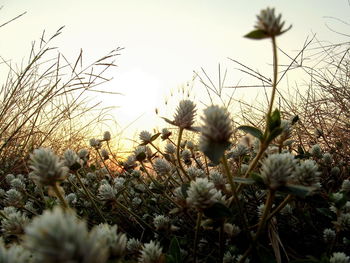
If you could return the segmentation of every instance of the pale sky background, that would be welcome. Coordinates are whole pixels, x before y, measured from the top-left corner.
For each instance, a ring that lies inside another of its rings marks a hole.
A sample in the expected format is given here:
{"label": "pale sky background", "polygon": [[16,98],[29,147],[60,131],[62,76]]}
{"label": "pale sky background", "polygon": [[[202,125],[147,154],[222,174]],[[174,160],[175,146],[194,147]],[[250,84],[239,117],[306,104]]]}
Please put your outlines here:
{"label": "pale sky background", "polygon": [[[117,47],[126,47],[116,61],[117,67],[108,73],[115,79],[108,84],[105,90],[123,93],[123,96],[98,96],[107,106],[112,105],[121,107],[113,113],[119,125],[118,129],[125,127],[134,120],[140,117],[122,136],[132,138],[135,131],[149,130],[164,123],[155,113],[155,108],[159,108],[160,115],[172,118],[173,112],[164,109],[164,101],[169,98],[169,94],[193,79],[193,71],[200,71],[202,66],[212,78],[217,79],[218,62],[223,69],[228,68],[227,85],[246,84],[245,77],[234,70],[236,66],[226,58],[233,58],[270,76],[271,49],[269,41],[253,41],[242,37],[252,30],[261,9],[268,7],[276,7],[276,13],[281,13],[286,25],[293,24],[292,30],[278,39],[279,47],[292,54],[302,47],[306,38],[316,33],[318,39],[336,43],[348,41],[347,37],[342,37],[330,31],[325,24],[345,33],[349,32],[349,27],[329,17],[334,17],[349,22],[350,7],[347,0],[297,0],[291,1],[283,0],[171,0],[101,0],[97,1],[85,0],[41,0],[0,0],[2,7],[0,11],[0,24],[26,11],[26,15],[0,29],[0,55],[15,62],[21,62],[22,57],[28,56],[32,41],[39,39],[43,30],[49,35],[54,33],[60,26],[65,26],[62,34],[53,42],[66,57],[74,61],[82,48],[86,60],[93,60],[105,55],[111,50]],[[254,91],[242,90],[234,96],[250,99],[255,97]],[[197,98],[206,91],[199,85],[193,93]],[[178,104],[180,97],[176,95],[168,100],[170,105]]]}

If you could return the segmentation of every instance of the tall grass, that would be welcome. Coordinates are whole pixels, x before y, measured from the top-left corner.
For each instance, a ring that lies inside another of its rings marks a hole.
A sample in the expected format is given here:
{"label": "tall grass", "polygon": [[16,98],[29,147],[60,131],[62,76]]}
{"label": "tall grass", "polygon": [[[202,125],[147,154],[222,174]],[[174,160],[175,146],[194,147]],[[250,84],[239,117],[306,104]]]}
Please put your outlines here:
{"label": "tall grass", "polygon": [[[88,91],[92,90],[96,91],[96,87],[109,81],[101,75],[114,65],[114,58],[119,55],[120,47],[87,66],[83,65],[83,54],[82,50],[74,63],[69,62],[56,48],[50,47],[52,41],[62,33],[62,27],[56,33],[47,39],[43,33],[39,43],[33,43],[27,63],[18,68],[2,57],[2,67],[6,67],[8,74],[0,89],[0,97],[1,101],[0,108],[0,169],[3,174],[10,171],[15,172],[21,172],[26,170],[26,160],[29,154],[33,149],[43,146],[50,147],[59,152],[69,147],[75,149],[82,147],[82,143],[86,143],[87,135],[91,133],[92,125],[102,121],[107,112],[99,103],[89,101]],[[87,118],[89,112],[92,117]]]}

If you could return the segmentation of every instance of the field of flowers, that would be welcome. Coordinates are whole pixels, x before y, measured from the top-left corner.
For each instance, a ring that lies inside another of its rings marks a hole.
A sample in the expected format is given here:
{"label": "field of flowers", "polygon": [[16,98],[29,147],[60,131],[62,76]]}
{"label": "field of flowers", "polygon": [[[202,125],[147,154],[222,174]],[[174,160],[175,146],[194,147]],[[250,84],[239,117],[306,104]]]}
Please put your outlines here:
{"label": "field of flowers", "polygon": [[[21,124],[11,123],[17,129],[11,129],[4,117],[15,113],[5,107],[4,99],[1,105],[1,138],[10,137],[1,147],[0,221],[1,225],[0,262],[8,263],[19,262],[68,263],[141,262],[145,263],[216,262],[230,263],[257,262],[320,262],[343,263],[350,262],[350,212],[349,137],[348,57],[344,55],[341,60],[336,62],[338,70],[333,76],[338,76],[337,83],[322,82],[329,90],[322,89],[328,103],[322,106],[310,106],[313,114],[303,112],[305,105],[298,112],[288,109],[274,108],[278,85],[277,38],[288,30],[280,15],[276,16],[274,9],[267,8],[258,14],[255,29],[245,36],[255,40],[265,39],[272,42],[273,70],[269,103],[259,125],[243,124],[235,128],[229,111],[224,106],[212,105],[197,114],[196,103],[190,100],[181,100],[172,119],[164,118],[165,128],[155,134],[143,130],[139,135],[139,144],[127,158],[121,159],[112,152],[111,142],[115,139],[108,130],[99,138],[89,138],[89,148],[77,143],[69,147],[69,140],[57,147],[57,137],[41,118],[35,118],[38,122],[32,122],[32,117],[38,116],[44,111],[36,111]],[[34,105],[43,109],[57,91],[53,89]],[[11,85],[16,89],[28,75],[29,68]],[[341,89],[345,89],[334,97],[326,95]],[[67,87],[77,87],[68,83],[61,93],[68,94]],[[53,113],[59,116],[66,114],[64,109]],[[38,143],[45,133],[49,136]],[[81,128],[74,130],[75,137]],[[35,59],[39,59],[43,54],[39,53]],[[52,83],[52,78],[44,84]]]}

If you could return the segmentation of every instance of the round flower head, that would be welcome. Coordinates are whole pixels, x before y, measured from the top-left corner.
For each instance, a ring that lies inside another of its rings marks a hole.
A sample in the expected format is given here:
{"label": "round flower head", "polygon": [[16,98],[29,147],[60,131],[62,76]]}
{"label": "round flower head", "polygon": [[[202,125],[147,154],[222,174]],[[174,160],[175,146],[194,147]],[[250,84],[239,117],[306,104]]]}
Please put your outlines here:
{"label": "round flower head", "polygon": [[103,136],[103,140],[106,141],[110,141],[111,139],[111,135],[109,131],[105,131]]}
{"label": "round flower head", "polygon": [[29,225],[25,229],[25,247],[34,252],[35,258],[35,262],[41,263],[68,262],[102,263],[107,261],[108,255],[108,247],[106,246],[106,242],[97,242],[100,238],[94,233],[89,233],[86,223],[77,219],[76,215],[70,210],[63,210],[59,207],[55,207],[52,211],[46,210],[42,215],[35,217]]}
{"label": "round flower head", "polygon": [[68,172],[68,168],[64,164],[52,151],[51,149],[46,148],[34,149],[34,153],[30,155],[30,168],[33,170],[30,174],[31,177],[38,182],[43,185],[53,185],[64,180],[66,177]]}
{"label": "round flower head", "polygon": [[106,149],[102,149],[101,151],[101,155],[104,160],[108,160],[109,158],[109,153]]}
{"label": "round flower head", "polygon": [[346,253],[340,252],[334,252],[331,257],[329,262],[332,263],[349,263],[350,261],[350,257],[345,254]]}
{"label": "round flower head", "polygon": [[270,155],[262,161],[261,171],[261,175],[267,185],[272,189],[276,189],[281,186],[284,186],[294,171],[296,165],[296,161],[293,155],[289,153],[285,153],[281,154],[277,153],[279,154],[274,154]]}
{"label": "round flower head", "polygon": [[165,148],[165,152],[168,154],[174,154],[176,151],[176,147],[171,143],[167,143],[169,144],[166,144]]}
{"label": "round flower head", "polygon": [[150,132],[146,131],[142,131],[139,135],[139,137],[143,144],[145,144],[150,143],[152,138],[152,134]]}
{"label": "round flower head", "polygon": [[211,206],[212,204],[221,200],[222,196],[221,191],[217,191],[217,190],[212,182],[209,182],[207,178],[198,178],[194,181],[191,181],[189,189],[187,191],[188,196],[186,200],[189,205],[195,208],[200,211]]}
{"label": "round flower head", "polygon": [[17,212],[13,212],[7,215],[5,219],[3,219],[1,225],[2,234],[5,236],[17,235],[18,236],[23,235],[24,231],[24,227],[28,224],[29,220],[29,218],[20,212],[18,210]]}
{"label": "round flower head", "polygon": [[161,133],[162,133],[161,135],[161,139],[164,140],[168,139],[171,135],[173,133],[171,132],[166,128],[163,128]]}
{"label": "round flower head", "polygon": [[15,189],[9,189],[6,193],[5,198],[6,204],[9,206],[18,207],[18,208],[22,206],[23,204],[23,197],[21,193]]}
{"label": "round flower head", "polygon": [[196,114],[196,106],[192,101],[188,100],[181,100],[179,104],[176,114],[174,115],[174,119],[173,124],[181,128],[188,129],[192,126],[194,122],[194,118]]}
{"label": "round flower head", "polygon": [[64,152],[64,164],[68,167],[72,167],[76,165],[80,165],[81,160],[79,156],[73,150],[69,149]]}
{"label": "round flower head", "polygon": [[153,218],[153,223],[156,229],[161,231],[162,230],[166,230],[170,229],[171,223],[169,218],[163,215],[157,215],[157,216]]}
{"label": "round flower head", "polygon": [[89,144],[90,142],[90,146],[96,149],[100,149],[102,146],[101,141],[97,139],[93,138],[91,140],[90,138]]}
{"label": "round flower head", "polygon": [[154,168],[158,175],[164,176],[166,175],[171,171],[171,167],[168,161],[167,161],[163,159],[159,158],[154,161]]}
{"label": "round flower head", "polygon": [[311,160],[304,160],[300,165],[296,166],[295,171],[293,174],[293,178],[298,182],[296,183],[307,186],[317,186],[315,185],[319,183],[319,177],[321,173],[318,171],[318,167],[315,161]]}
{"label": "round flower head", "polygon": [[254,27],[258,30],[264,31],[263,32],[266,36],[267,37],[274,37],[280,35],[289,29],[283,31],[283,27],[285,23],[281,21],[281,14],[279,14],[277,18],[275,15],[275,11],[274,8],[267,8],[263,10],[262,9],[259,15],[257,15],[257,23]]}
{"label": "round flower head", "polygon": [[233,132],[231,119],[229,114],[226,109],[218,106],[211,106],[204,110],[204,117],[202,117],[203,123],[201,130],[201,133],[199,145],[199,149],[203,152],[214,162],[218,162],[225,150],[230,144],[230,138]]}
{"label": "round flower head", "polygon": [[142,249],[140,259],[139,257],[139,262],[142,263],[154,263],[163,262],[162,248],[160,247],[159,243],[152,241],[149,242],[151,243],[146,243]]}

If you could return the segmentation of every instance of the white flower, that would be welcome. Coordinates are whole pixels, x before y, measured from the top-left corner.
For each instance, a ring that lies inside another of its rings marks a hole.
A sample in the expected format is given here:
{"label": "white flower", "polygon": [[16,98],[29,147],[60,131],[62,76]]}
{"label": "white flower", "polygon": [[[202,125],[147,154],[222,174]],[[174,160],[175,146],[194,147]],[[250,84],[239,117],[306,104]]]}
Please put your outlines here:
{"label": "white flower", "polygon": [[170,222],[170,218],[167,217],[163,215],[156,215],[158,216],[154,217],[153,221],[154,227],[155,225],[156,230],[168,230],[170,228],[171,224]]}
{"label": "white flower", "polygon": [[107,141],[111,140],[111,135],[109,131],[105,131],[103,135],[103,140]]}
{"label": "white flower", "polygon": [[222,196],[221,191],[219,191],[215,188],[213,183],[209,182],[207,178],[196,178],[196,180],[195,181],[191,181],[189,189],[187,191],[188,196],[186,200],[189,205],[197,209],[198,210],[202,210],[206,208],[211,206],[212,204],[221,200]]}
{"label": "white flower", "polygon": [[31,178],[37,181],[43,185],[54,185],[58,182],[63,181],[66,177],[68,172],[68,168],[64,164],[52,151],[51,149],[45,148],[41,148],[35,150],[30,156],[30,168],[33,170],[30,174]]}
{"label": "white flower", "polygon": [[262,161],[261,171],[261,175],[265,182],[271,189],[275,189],[286,184],[288,180],[295,170],[296,162],[293,155],[289,153],[284,153],[282,154],[274,154],[270,155]]}
{"label": "white flower", "polygon": [[309,186],[315,186],[318,182],[319,184],[319,177],[321,173],[321,172],[318,171],[318,167],[315,161],[311,160],[305,160],[295,167],[295,170],[292,175],[296,182],[302,185]]}
{"label": "white flower", "polygon": [[350,257],[345,254],[346,253],[340,252],[334,252],[331,257],[330,259],[330,263],[350,263]]}
{"label": "white flower", "polygon": [[257,15],[257,23],[255,27],[256,29],[264,31],[266,35],[271,36],[277,36],[283,33],[283,27],[285,22],[281,22],[281,14],[279,14],[276,18],[274,8],[267,8],[263,10],[262,9],[259,15]]}
{"label": "white flower", "polygon": [[142,143],[147,144],[147,143],[151,142],[152,134],[147,131],[142,131],[139,135],[139,137],[142,142]]}
{"label": "white flower", "polygon": [[78,219],[73,211],[69,210],[64,211],[59,207],[55,207],[52,211],[46,210],[42,215],[35,217],[29,225],[25,229],[25,247],[35,253],[35,262],[40,263],[52,263],[59,262],[66,263],[73,262],[96,263],[103,263],[107,261],[108,257],[108,249],[105,242],[96,242],[100,239],[93,233],[89,233],[86,223]]}
{"label": "white flower", "polygon": [[90,138],[89,144],[90,142],[90,146],[96,149],[100,149],[102,146],[101,141],[97,139],[93,138],[91,140]]}
{"label": "white flower", "polygon": [[336,237],[336,232],[334,230],[327,228],[328,229],[324,229],[323,234],[323,240],[327,243],[332,244]]}
{"label": "white flower", "polygon": [[192,127],[190,126],[192,126],[194,122],[194,118],[196,114],[196,107],[194,103],[192,101],[188,100],[181,100],[179,104],[176,114],[174,116],[174,125],[178,126],[178,127],[187,129]]}
{"label": "white flower", "polygon": [[162,249],[159,244],[159,243],[153,241],[149,241],[151,242],[149,243],[144,244],[144,247],[142,248],[141,255],[138,261],[141,263],[157,263],[162,262]]}
{"label": "white flower", "polygon": [[69,149],[64,152],[64,163],[67,167],[71,167],[76,164],[80,164],[81,160],[79,156],[73,150]]}
{"label": "white flower", "polygon": [[171,166],[168,161],[167,161],[163,159],[159,158],[154,161],[154,168],[158,175],[164,176],[168,174],[171,170]]}

